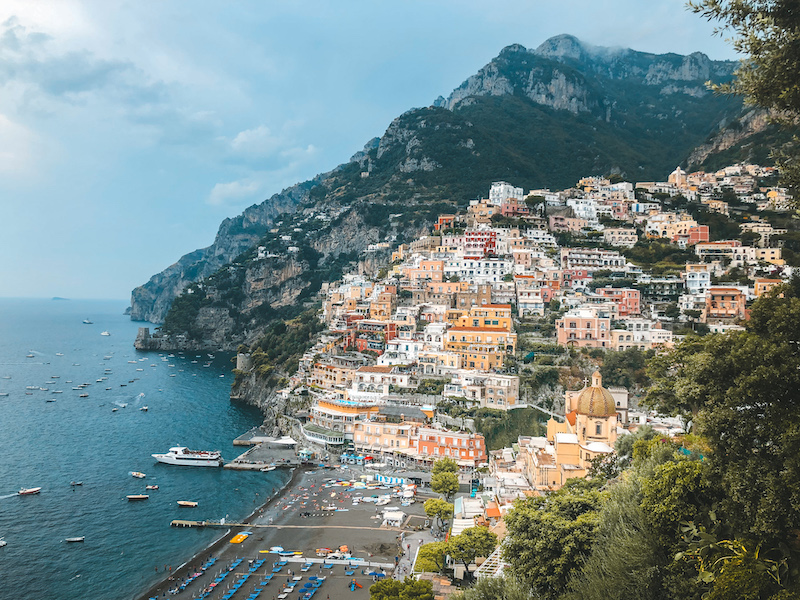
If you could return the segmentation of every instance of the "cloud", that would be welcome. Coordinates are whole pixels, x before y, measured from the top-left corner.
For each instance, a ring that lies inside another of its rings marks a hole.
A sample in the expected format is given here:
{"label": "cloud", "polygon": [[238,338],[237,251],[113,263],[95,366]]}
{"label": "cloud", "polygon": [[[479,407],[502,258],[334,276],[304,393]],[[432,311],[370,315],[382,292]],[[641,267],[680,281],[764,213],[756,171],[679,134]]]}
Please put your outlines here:
{"label": "cloud", "polygon": [[265,125],[261,125],[255,128],[244,130],[238,133],[230,143],[230,147],[234,152],[244,154],[266,156],[275,154],[284,143],[280,136],[273,135],[270,129]]}
{"label": "cloud", "polygon": [[220,206],[237,203],[244,199],[253,197],[258,192],[261,187],[259,183],[253,180],[247,179],[225,183],[217,183],[212,190],[209,195],[207,203],[213,206]]}
{"label": "cloud", "polygon": [[10,120],[6,115],[0,113],[0,173],[8,175],[20,175],[30,170],[33,155],[40,153],[32,151],[36,140],[34,134],[23,126]]}

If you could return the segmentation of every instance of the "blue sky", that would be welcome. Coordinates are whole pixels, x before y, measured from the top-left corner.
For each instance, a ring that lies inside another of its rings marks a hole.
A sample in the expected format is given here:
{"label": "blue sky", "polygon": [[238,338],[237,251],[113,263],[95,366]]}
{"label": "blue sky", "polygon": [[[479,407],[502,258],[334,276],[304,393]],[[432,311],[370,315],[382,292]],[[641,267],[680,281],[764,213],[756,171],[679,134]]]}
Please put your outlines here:
{"label": "blue sky", "polygon": [[408,109],[431,104],[438,95],[446,95],[512,42],[534,47],[551,36],[568,32],[591,44],[628,47],[656,53],[701,51],[716,59],[737,58],[722,38],[712,36],[713,26],[685,10],[683,2],[672,0],[565,0],[561,2],[441,0],[214,1],[198,0],[3,0],[0,11],[0,297],[129,298],[129,291],[191,250],[211,244],[220,221],[284,188],[344,162],[370,138],[381,135],[392,119]]}

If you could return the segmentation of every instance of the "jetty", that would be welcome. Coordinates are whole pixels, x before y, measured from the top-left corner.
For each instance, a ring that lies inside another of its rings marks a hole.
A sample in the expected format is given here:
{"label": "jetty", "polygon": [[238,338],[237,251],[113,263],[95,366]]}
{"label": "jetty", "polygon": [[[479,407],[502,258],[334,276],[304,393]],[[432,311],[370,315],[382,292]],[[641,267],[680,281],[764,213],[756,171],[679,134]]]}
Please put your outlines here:
{"label": "jetty", "polygon": [[251,445],[249,449],[235,459],[224,465],[225,469],[244,470],[262,470],[270,467],[281,468],[294,468],[301,465],[302,461],[297,452],[298,443],[290,437],[277,438],[260,434],[252,430],[246,434],[237,438],[234,444],[239,445]]}

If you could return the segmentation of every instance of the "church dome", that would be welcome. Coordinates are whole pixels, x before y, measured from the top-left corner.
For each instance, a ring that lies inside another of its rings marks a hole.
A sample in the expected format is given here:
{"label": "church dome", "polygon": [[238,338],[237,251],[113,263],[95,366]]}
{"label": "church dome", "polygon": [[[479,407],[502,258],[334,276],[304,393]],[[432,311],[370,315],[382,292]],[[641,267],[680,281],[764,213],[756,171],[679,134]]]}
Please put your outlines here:
{"label": "church dome", "polygon": [[595,372],[592,377],[592,386],[584,388],[579,394],[577,399],[576,410],[578,414],[593,417],[606,417],[616,415],[616,408],[615,401],[611,393],[601,385],[602,379],[599,372]]}

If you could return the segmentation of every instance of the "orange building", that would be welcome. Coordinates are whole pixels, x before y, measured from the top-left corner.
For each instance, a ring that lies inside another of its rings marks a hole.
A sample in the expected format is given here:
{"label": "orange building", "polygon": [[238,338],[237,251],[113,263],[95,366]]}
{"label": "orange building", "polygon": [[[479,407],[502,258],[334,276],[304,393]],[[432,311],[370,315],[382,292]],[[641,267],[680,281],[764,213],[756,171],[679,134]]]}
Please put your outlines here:
{"label": "orange building", "polygon": [[432,462],[445,456],[455,459],[460,466],[475,466],[488,460],[484,437],[478,433],[446,431],[425,427],[420,427],[416,439],[412,439],[412,446],[416,447],[417,455],[420,460],[427,460]]}
{"label": "orange building", "polygon": [[746,299],[744,293],[737,288],[731,287],[710,287],[706,294],[705,306],[701,315],[701,321],[705,323],[718,320],[744,320],[747,318],[746,311]]}
{"label": "orange building", "polygon": [[760,297],[771,290],[773,288],[784,283],[782,279],[776,279],[758,278],[755,279],[754,292],[756,297]]}

